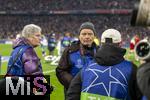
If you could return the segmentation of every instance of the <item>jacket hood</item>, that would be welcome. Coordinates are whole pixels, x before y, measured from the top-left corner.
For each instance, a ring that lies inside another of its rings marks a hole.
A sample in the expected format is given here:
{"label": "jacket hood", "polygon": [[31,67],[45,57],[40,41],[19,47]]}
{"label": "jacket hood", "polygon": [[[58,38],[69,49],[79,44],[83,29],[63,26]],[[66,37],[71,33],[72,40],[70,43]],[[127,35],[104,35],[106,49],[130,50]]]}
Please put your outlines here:
{"label": "jacket hood", "polygon": [[19,38],[14,41],[13,42],[13,49],[19,46],[24,45],[28,45],[28,40],[24,38]]}
{"label": "jacket hood", "polygon": [[124,56],[126,52],[126,49],[121,48],[110,44],[105,44],[101,46],[98,50],[95,56],[95,58],[98,64],[108,66],[110,66],[121,63],[124,59],[123,55]]}

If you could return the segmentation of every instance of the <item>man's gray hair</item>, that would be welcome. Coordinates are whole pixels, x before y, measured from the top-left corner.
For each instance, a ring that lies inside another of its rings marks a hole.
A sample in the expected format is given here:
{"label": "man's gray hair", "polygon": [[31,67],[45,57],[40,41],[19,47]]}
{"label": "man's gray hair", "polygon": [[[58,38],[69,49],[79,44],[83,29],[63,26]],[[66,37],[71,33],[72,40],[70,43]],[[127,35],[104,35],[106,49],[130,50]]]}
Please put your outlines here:
{"label": "man's gray hair", "polygon": [[25,25],[22,31],[22,37],[27,37],[25,38],[33,36],[35,32],[36,33],[41,32],[41,28],[38,26],[34,24],[27,24],[29,25]]}

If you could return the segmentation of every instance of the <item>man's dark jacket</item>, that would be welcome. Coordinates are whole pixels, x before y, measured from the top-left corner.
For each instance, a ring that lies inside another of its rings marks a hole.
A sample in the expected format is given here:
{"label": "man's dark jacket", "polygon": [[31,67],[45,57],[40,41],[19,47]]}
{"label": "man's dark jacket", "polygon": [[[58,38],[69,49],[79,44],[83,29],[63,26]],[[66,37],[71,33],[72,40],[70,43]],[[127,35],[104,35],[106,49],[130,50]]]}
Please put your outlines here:
{"label": "man's dark jacket", "polygon": [[88,52],[90,52],[92,57],[94,57],[94,53],[93,49],[96,48],[96,49],[98,48],[94,42],[92,45],[93,46],[89,48],[85,46],[83,46],[79,41],[72,44],[72,45],[68,47],[64,50],[63,55],[62,55],[58,65],[56,69],[56,75],[61,84],[67,89],[69,87],[70,83],[73,78],[73,77],[70,72],[70,71],[72,67],[72,63],[69,58],[69,55],[74,52],[78,51],[82,52],[81,55],[81,56],[87,53]]}

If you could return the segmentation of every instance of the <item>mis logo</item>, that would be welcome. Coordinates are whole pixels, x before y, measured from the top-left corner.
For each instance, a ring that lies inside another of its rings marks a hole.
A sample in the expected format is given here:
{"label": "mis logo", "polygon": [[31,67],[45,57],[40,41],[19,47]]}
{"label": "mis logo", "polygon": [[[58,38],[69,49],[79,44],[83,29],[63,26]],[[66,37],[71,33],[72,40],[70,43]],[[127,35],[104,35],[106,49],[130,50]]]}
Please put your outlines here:
{"label": "mis logo", "polygon": [[[49,93],[50,91],[50,86],[48,82],[50,82],[50,76],[48,77],[49,79],[38,76],[30,76],[20,77],[16,77],[12,76],[14,77],[6,77],[4,81],[2,82],[0,82],[0,84],[2,83],[6,83],[4,84],[3,85],[3,89],[0,92],[6,92],[5,93],[5,94],[3,93],[3,95],[47,95],[51,94]],[[1,88],[2,86],[0,86],[0,87]]]}

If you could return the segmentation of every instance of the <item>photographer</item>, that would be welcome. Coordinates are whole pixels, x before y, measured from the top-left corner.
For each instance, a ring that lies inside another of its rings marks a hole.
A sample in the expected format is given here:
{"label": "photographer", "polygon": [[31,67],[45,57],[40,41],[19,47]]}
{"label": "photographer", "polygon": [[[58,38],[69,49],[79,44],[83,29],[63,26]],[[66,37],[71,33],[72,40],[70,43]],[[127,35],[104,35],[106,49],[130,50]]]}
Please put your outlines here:
{"label": "photographer", "polygon": [[143,63],[144,64],[141,64],[138,70],[137,75],[137,79],[139,87],[144,95],[148,98],[148,100],[150,99],[150,91],[149,93],[150,87],[150,80],[149,82],[150,78],[150,42],[147,40],[143,40],[139,42],[139,45],[138,43],[135,49],[135,53],[139,59],[141,59]]}
{"label": "photographer", "polygon": [[[149,93],[150,89],[150,38],[148,35],[147,39],[142,40],[136,45],[135,50],[135,54],[142,62],[142,63],[139,67],[137,74],[137,79],[138,85],[140,89],[143,94],[144,95],[143,100],[150,100],[150,91]],[[147,27],[150,26],[150,0],[140,0],[140,1],[139,5],[136,5],[134,10],[133,11],[132,15],[131,24],[133,26],[143,26]]]}

